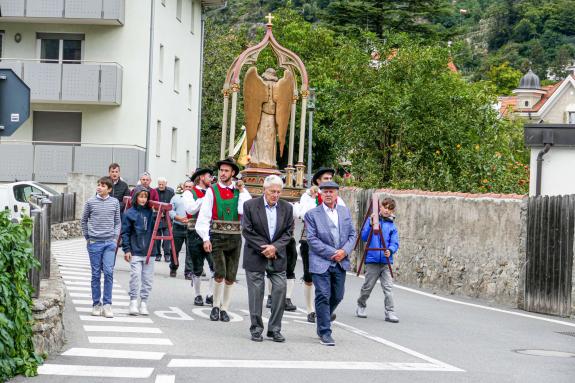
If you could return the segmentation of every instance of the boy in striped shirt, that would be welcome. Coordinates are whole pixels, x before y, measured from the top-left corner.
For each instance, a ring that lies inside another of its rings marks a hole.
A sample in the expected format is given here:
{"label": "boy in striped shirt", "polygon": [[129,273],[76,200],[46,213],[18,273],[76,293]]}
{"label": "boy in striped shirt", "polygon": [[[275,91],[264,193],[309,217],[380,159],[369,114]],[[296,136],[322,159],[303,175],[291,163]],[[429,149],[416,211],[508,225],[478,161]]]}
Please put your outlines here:
{"label": "boy in striped shirt", "polygon": [[[91,267],[91,283],[93,306],[92,315],[97,316],[103,315],[107,318],[113,318],[112,307],[113,270],[115,262],[116,243],[121,231],[120,209],[119,200],[110,196],[113,186],[111,179],[107,177],[103,177],[98,180],[96,195],[85,202],[81,224],[83,234],[87,241],[87,246]],[[104,275],[104,289],[102,298],[100,283],[102,271]]]}

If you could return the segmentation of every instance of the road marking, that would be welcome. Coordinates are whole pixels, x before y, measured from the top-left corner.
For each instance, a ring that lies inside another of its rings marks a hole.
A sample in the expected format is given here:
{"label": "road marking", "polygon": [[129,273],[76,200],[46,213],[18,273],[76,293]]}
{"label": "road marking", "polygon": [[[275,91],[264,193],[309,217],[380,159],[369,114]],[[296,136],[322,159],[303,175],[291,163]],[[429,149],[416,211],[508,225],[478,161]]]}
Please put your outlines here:
{"label": "road marking", "polygon": [[59,269],[62,271],[90,271],[91,269],[91,267],[89,266],[77,265],[64,266],[60,265]]}
{"label": "road marking", "polygon": [[129,350],[103,349],[81,348],[72,348],[61,354],[64,356],[91,357],[104,358],[137,359],[146,360],[160,360],[164,357],[165,353],[161,352],[153,352]]}
{"label": "road marking", "polygon": [[118,326],[112,326],[84,325],[83,327],[85,332],[115,332],[136,333],[159,334],[163,333],[160,328],[146,327],[140,327]]}
{"label": "road marking", "polygon": [[[72,297],[81,298],[90,298],[92,297],[91,293],[90,293],[71,292],[68,294]],[[123,292],[123,295],[122,292],[114,294],[114,290],[113,292],[113,299],[124,300],[128,300],[131,298]]]}
{"label": "road marking", "polygon": [[[68,281],[64,280],[64,283],[67,285],[86,286],[91,286],[91,282],[89,281]],[[119,284],[114,283],[113,286],[114,287],[119,288],[123,287]],[[103,286],[103,284],[100,285]]]}
{"label": "road marking", "polygon": [[267,360],[230,360],[224,359],[220,360],[214,359],[172,359],[168,364],[167,368],[248,368],[271,369],[292,369],[337,370],[384,370],[407,371],[463,371],[458,369],[452,370],[447,370],[441,366],[431,363],[396,363],[340,361],[311,361],[307,360],[303,361]]}
{"label": "road marking", "polygon": [[[93,305],[93,301],[89,299],[84,300],[82,299],[73,299],[72,302],[73,304],[84,305],[88,305],[92,306]],[[116,302],[112,304],[112,307],[117,306],[129,306],[129,302],[123,301],[119,302]]]}
{"label": "road marking", "polygon": [[173,375],[157,375],[155,381],[155,383],[175,383],[175,376]]}
{"label": "road marking", "polygon": [[88,377],[99,377],[122,378],[146,378],[150,377],[154,370],[153,368],[135,367],[118,367],[100,366],[78,365],[45,364],[38,367],[38,374],[43,375],[77,376]]}
{"label": "road marking", "polygon": [[102,322],[100,321],[108,322],[113,323],[111,322],[128,323],[146,323],[150,324],[154,322],[150,318],[128,317],[121,317],[107,318],[100,316],[96,316],[80,315],[80,320],[87,321],[95,321]]}
{"label": "road marking", "polygon": [[69,276],[87,276],[91,277],[93,275],[89,272],[73,271],[64,270],[60,270],[61,275],[63,275],[65,279],[66,278]]}
{"label": "road marking", "polygon": [[[268,324],[269,322],[269,317],[265,316],[262,315],[262,321],[264,324]],[[249,310],[247,310],[243,309],[239,311],[241,311],[248,315],[249,317],[250,313]],[[281,323],[282,325],[286,325],[290,322],[282,320]],[[284,316],[285,318],[285,315]]]}
{"label": "road marking", "polygon": [[[70,291],[91,292],[91,287],[75,286],[66,286],[66,288],[69,292]],[[121,294],[126,292],[122,289],[113,289],[112,291],[113,295],[114,293],[118,293]]]}
{"label": "road marking", "polygon": [[[118,308],[114,307],[113,310],[114,314],[128,314],[129,312],[129,310],[125,308]],[[85,312],[87,313],[92,311],[92,307],[75,307],[75,310],[78,312]]]}
{"label": "road marking", "polygon": [[68,275],[64,275],[61,277],[65,280],[63,281],[91,281],[91,276],[80,276]]}
{"label": "road marking", "polygon": [[143,345],[173,345],[169,338],[154,338],[132,337],[88,337],[88,341],[91,343],[100,344],[120,344]]}

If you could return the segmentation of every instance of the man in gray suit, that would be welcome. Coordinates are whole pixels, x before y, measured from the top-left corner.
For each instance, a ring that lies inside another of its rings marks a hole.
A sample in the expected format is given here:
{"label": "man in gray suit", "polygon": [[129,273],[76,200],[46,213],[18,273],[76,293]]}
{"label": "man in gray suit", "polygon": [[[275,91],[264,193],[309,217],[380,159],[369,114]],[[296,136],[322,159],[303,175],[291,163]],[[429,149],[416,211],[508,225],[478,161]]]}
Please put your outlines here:
{"label": "man in gray suit", "polygon": [[281,332],[281,322],[285,306],[287,257],[286,248],[293,234],[294,225],[292,205],[285,201],[279,199],[283,188],[283,183],[280,177],[271,174],[264,181],[264,196],[247,201],[244,205],[242,220],[242,234],[245,239],[243,259],[243,267],[246,271],[246,276],[251,324],[250,329],[252,340],[258,342],[263,340],[262,334],[263,330],[262,311],[265,288],[265,276],[266,270],[272,283],[272,301],[271,314],[268,325],[267,337],[276,342],[286,342]]}
{"label": "man in gray suit", "polygon": [[331,321],[335,320],[334,312],[344,295],[346,272],[350,267],[349,256],[353,250],[357,235],[352,221],[350,212],[348,208],[337,204],[339,185],[332,181],[326,181],[319,186],[322,192],[323,203],[305,214],[305,220],[309,250],[309,270],[312,275],[312,280],[315,287],[315,301],[317,332],[321,344],[334,347],[335,343],[331,335]]}

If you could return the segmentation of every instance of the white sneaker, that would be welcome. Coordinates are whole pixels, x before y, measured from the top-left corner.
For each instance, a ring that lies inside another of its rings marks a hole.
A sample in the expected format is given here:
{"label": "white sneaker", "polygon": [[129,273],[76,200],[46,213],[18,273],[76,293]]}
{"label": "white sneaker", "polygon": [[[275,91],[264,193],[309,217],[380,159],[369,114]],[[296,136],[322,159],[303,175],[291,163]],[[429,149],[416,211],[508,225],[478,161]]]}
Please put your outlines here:
{"label": "white sneaker", "polygon": [[112,309],[110,304],[107,304],[103,306],[103,316],[107,318],[113,318],[114,316]]}
{"label": "white sneaker", "polygon": [[393,323],[397,323],[399,322],[399,318],[397,316],[394,312],[386,312],[385,315],[385,321],[387,321]]}
{"label": "white sneaker", "polygon": [[147,307],[147,303],[145,302],[141,302],[140,305],[140,309],[139,311],[141,315],[149,315],[149,313]]}
{"label": "white sneaker", "polygon": [[367,318],[366,307],[357,306],[356,311],[356,316],[360,318]]}
{"label": "white sneaker", "polygon": [[129,310],[129,315],[137,315],[140,313],[138,309],[138,301],[136,300],[132,300],[130,301]]}
{"label": "white sneaker", "polygon": [[93,306],[91,315],[94,316],[101,316],[102,314],[102,306],[99,304]]}

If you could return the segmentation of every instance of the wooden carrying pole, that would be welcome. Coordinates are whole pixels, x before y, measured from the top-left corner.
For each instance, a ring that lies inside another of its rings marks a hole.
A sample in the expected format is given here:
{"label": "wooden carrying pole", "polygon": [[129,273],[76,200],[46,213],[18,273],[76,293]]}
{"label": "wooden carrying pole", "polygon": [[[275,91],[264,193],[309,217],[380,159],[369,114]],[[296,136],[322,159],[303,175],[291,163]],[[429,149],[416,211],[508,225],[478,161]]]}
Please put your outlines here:
{"label": "wooden carrying pole", "polygon": [[[378,212],[376,219],[373,220],[369,234],[366,242],[366,246],[363,253],[361,261],[358,267],[357,276],[359,276],[361,272],[362,267],[365,261],[366,257],[368,251],[372,250],[385,252],[387,249],[381,228],[379,224],[379,195],[373,192],[372,199],[372,203],[368,209],[368,210],[362,224],[362,228],[367,219],[369,218],[372,212]],[[379,235],[380,239],[381,247],[370,248],[369,245],[374,234]],[[388,266],[390,273],[391,277],[394,278],[394,276],[391,265],[388,259]],[[355,246],[356,248],[359,241],[360,236],[359,235]]]}

